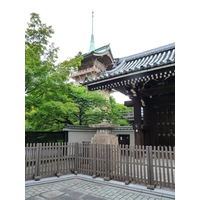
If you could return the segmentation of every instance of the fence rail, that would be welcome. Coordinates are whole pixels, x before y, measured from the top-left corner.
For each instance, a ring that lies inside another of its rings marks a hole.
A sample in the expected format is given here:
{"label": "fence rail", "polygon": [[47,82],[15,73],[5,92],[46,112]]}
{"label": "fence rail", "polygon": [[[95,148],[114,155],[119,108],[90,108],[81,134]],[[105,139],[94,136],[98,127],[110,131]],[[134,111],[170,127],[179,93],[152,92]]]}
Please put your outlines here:
{"label": "fence rail", "polygon": [[100,176],[107,180],[111,179],[115,180],[124,181],[127,185],[131,182],[146,185],[150,188],[154,188],[156,186],[172,188],[175,188],[175,148],[167,147],[138,146],[118,145],[88,144],[89,143],[60,143],[44,144],[38,143],[36,144],[27,144],[25,148],[25,176],[26,180],[33,179],[37,180],[43,177],[47,177],[56,175],[67,174],[71,172],[76,174],[79,173],[90,175],[94,177]]}

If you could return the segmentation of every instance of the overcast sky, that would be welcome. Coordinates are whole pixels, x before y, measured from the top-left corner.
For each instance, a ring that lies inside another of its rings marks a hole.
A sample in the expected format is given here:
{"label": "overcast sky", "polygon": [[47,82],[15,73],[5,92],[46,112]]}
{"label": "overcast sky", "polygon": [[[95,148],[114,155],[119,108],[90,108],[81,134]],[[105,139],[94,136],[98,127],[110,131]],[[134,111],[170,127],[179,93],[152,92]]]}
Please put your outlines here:
{"label": "overcast sky", "polygon": [[[168,1],[164,3],[163,1],[135,1],[131,0],[115,1],[102,0],[100,1],[83,0],[63,1],[52,1],[46,0],[40,1],[37,0],[33,1],[25,1],[26,5],[25,14],[25,29],[30,19],[30,13],[34,12],[39,14],[42,22],[52,26],[55,31],[52,40],[60,49],[58,55],[58,62],[61,62],[71,57],[73,57],[80,51],[84,53],[88,52],[89,48],[92,29],[92,9],[94,12],[94,33],[95,49],[110,43],[111,50],[115,59],[116,58],[127,56],[154,48],[171,43],[175,41],[174,28],[175,30],[175,9],[173,5],[173,1]],[[117,95],[115,97],[118,103],[123,103],[126,98]]]}

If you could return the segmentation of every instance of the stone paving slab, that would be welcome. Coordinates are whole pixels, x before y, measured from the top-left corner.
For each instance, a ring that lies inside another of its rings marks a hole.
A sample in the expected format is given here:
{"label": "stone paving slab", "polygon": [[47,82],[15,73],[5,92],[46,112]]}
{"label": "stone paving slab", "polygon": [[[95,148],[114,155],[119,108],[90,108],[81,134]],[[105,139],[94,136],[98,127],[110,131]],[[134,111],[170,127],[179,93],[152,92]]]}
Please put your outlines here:
{"label": "stone paving slab", "polygon": [[47,200],[45,198],[38,196],[34,196],[30,198],[27,199],[32,200]]}
{"label": "stone paving slab", "polygon": [[41,194],[41,196],[47,199],[55,199],[55,198],[60,196],[64,194],[65,194],[65,193],[58,190],[53,191],[47,192]]}
{"label": "stone paving slab", "polygon": [[33,181],[26,182],[25,195],[26,200],[45,200],[49,199],[62,200],[66,199],[69,200],[104,200],[108,199],[125,200],[147,200],[145,199],[152,200],[160,200],[175,199],[173,193],[169,193],[167,190],[166,193],[160,193],[159,195],[159,190],[153,192],[152,190],[144,190],[144,187],[137,186],[135,190],[133,190],[133,186],[128,187],[119,182],[118,186],[116,181],[102,181],[103,179],[98,178],[97,180],[90,178],[84,180],[84,176],[80,176],[82,179],[76,178],[71,178],[71,176],[65,179],[54,178],[54,182],[52,177],[48,183],[48,179],[37,181]]}

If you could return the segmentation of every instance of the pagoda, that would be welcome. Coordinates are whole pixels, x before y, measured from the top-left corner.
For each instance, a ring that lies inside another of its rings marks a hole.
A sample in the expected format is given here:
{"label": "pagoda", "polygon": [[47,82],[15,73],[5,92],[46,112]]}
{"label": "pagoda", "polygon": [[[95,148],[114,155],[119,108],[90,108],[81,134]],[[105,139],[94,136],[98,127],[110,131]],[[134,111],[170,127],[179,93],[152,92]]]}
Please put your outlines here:
{"label": "pagoda", "polygon": [[77,69],[79,70],[71,73],[71,78],[75,80],[75,84],[77,85],[81,85],[85,80],[94,80],[98,79],[107,71],[111,70],[113,66],[113,61],[114,59],[111,51],[110,44],[103,46],[99,48],[95,49],[95,45],[93,31],[93,23],[94,13],[92,10],[92,31],[90,44],[89,51],[86,53],[81,56],[83,56],[83,60],[81,62],[81,66]]}

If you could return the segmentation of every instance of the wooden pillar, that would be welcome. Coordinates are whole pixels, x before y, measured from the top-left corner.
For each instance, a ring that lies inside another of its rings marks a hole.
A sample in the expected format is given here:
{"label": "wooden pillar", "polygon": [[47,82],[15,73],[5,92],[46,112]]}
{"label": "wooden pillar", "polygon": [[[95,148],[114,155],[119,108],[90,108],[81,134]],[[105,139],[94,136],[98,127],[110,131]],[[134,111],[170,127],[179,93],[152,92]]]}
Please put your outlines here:
{"label": "wooden pillar", "polygon": [[105,144],[104,146],[106,151],[105,152],[105,174],[104,181],[109,181],[110,179],[110,145],[109,144]]}
{"label": "wooden pillar", "polygon": [[78,171],[78,156],[79,150],[78,141],[76,144],[75,142],[74,151],[75,158],[74,163],[74,174],[77,175]]}
{"label": "wooden pillar", "polygon": [[144,143],[145,147],[147,145],[152,145],[151,140],[151,123],[152,125],[151,121],[152,119],[151,114],[151,110],[149,105],[147,103],[143,108],[143,116],[144,114],[143,119],[144,117],[143,121],[143,125],[144,139]]}
{"label": "wooden pillar", "polygon": [[141,103],[140,98],[139,96],[135,96],[134,98],[133,96],[134,105],[133,109],[134,115],[134,121],[133,128],[135,132],[135,145],[143,145],[144,143],[144,138],[143,133],[141,129],[141,123],[142,125],[141,116]]}
{"label": "wooden pillar", "polygon": [[97,166],[97,144],[92,144],[93,152],[92,150],[93,158],[93,173],[92,171],[93,175],[92,178],[96,178],[97,176],[97,170],[96,172]]}

